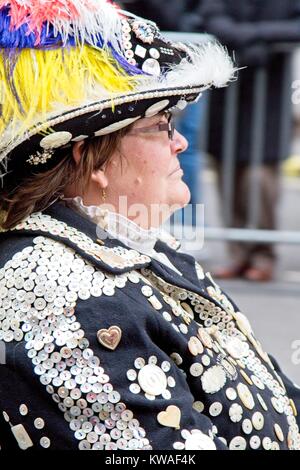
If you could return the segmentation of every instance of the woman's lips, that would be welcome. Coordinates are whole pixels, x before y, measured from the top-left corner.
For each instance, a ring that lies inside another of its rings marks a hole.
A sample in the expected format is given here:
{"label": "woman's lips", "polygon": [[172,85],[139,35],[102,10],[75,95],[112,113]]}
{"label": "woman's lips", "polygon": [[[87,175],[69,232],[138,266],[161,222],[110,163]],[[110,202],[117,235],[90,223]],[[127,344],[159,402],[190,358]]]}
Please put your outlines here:
{"label": "woman's lips", "polygon": [[179,165],[178,167],[169,174],[169,176],[171,176],[176,173],[179,172],[181,172],[181,176],[183,175],[183,171]]}

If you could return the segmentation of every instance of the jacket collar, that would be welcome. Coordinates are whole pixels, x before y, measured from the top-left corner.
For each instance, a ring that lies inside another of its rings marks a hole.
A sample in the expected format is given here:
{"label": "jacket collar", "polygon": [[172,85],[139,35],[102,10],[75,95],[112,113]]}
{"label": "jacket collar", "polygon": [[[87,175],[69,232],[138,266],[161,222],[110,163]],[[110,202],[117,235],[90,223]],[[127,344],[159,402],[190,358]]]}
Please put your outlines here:
{"label": "jacket collar", "polygon": [[34,213],[13,229],[11,233],[16,235],[21,234],[27,236],[46,236],[55,240],[61,242],[70,247],[96,266],[105,271],[114,274],[121,274],[133,270],[149,266],[151,259],[147,256],[139,253],[126,247],[123,243],[118,240],[110,238],[106,232],[94,223],[76,212],[67,207],[58,200],[42,212]]}
{"label": "jacket collar", "polygon": [[180,277],[174,270],[151,258],[128,248],[121,241],[109,237],[107,233],[93,222],[84,217],[77,212],[67,207],[58,200],[42,212],[32,214],[9,233],[16,235],[35,236],[44,236],[63,243],[73,249],[90,262],[100,269],[104,271],[115,275],[150,267],[154,274],[171,284],[197,293],[208,298],[205,281],[199,281],[195,274],[195,261],[191,256],[178,253],[163,242],[159,241],[158,246],[161,251],[172,258],[172,262],[184,275]]}

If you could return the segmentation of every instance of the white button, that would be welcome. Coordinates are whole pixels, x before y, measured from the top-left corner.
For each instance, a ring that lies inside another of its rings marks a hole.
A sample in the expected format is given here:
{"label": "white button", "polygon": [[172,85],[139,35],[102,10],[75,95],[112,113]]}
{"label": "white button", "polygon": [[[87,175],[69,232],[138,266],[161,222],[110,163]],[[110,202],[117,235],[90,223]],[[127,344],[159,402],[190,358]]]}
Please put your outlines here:
{"label": "white button", "polygon": [[264,439],[263,437],[262,445],[265,450],[270,450],[272,445],[272,442],[270,438],[269,437],[265,437]]}
{"label": "white button", "polygon": [[231,441],[229,445],[229,449],[232,450],[245,450],[247,446],[247,443],[245,439],[241,436],[235,436]]}
{"label": "white button", "polygon": [[41,418],[36,418],[34,421],[34,425],[36,429],[43,429],[45,424],[43,419]]}
{"label": "white button", "polygon": [[203,390],[207,393],[214,393],[218,392],[221,388],[223,388],[226,382],[226,375],[222,367],[218,365],[216,365],[206,370],[202,376],[201,379]]}
{"label": "white button", "polygon": [[250,435],[253,429],[253,426],[251,420],[249,419],[245,419],[242,424],[242,428],[244,433],[248,435],[249,433]]}
{"label": "white button", "polygon": [[283,432],[280,426],[276,423],[275,422],[274,429],[275,433],[277,437],[280,442],[284,442],[284,437]]}
{"label": "white button", "polygon": [[134,363],[134,366],[138,369],[140,369],[145,366],[145,360],[142,358],[140,357],[136,359]]}
{"label": "white button", "polygon": [[253,425],[256,430],[262,430],[264,426],[264,418],[261,412],[255,412],[252,417],[252,421]]}
{"label": "white button", "polygon": [[203,364],[203,365],[208,367],[209,366],[211,361],[210,360],[209,356],[207,355],[203,355],[201,359],[201,360]]}
{"label": "white button", "polygon": [[265,402],[259,393],[257,393],[257,398],[260,403],[260,404],[264,410],[264,411],[268,411],[268,408]]}
{"label": "white button", "polygon": [[233,401],[237,398],[237,394],[236,390],[232,388],[228,388],[225,393],[226,393],[227,398],[232,401]]}
{"label": "white button", "polygon": [[226,348],[229,354],[234,358],[239,359],[239,358],[248,356],[249,352],[249,347],[248,343],[242,341],[238,338],[232,337],[228,343],[227,342]]}
{"label": "white button", "polygon": [[159,53],[158,49],[154,48],[150,48],[149,52],[150,56],[154,59],[159,59],[160,57],[160,51]]}
{"label": "white button", "polygon": [[236,404],[231,405],[230,409],[229,410],[229,414],[231,421],[236,423],[237,422],[241,421],[243,413],[243,411],[242,407],[238,404],[234,403]]}
{"label": "white button", "polygon": [[251,437],[249,443],[251,448],[255,450],[259,448],[261,444],[261,440],[259,436],[255,435]]}
{"label": "white button", "polygon": [[251,375],[251,379],[254,384],[257,387],[261,390],[264,390],[265,388],[264,384],[263,383],[257,376],[253,375]]}
{"label": "white button", "polygon": [[171,366],[169,362],[167,361],[163,361],[161,365],[161,369],[165,372],[168,372],[170,370]]}
{"label": "white button", "polygon": [[28,408],[25,404],[21,404],[23,405],[20,405],[19,410],[20,414],[23,416],[27,415],[28,413]]}
{"label": "white button", "polygon": [[149,297],[152,295],[153,295],[153,291],[151,287],[146,285],[144,285],[141,290],[142,290],[142,292],[144,296]]}
{"label": "white button", "polygon": [[254,399],[247,385],[240,383],[237,385],[237,389],[239,397],[243,404],[246,408],[251,410],[254,408],[255,404]]}
{"label": "white button", "polygon": [[136,395],[136,394],[140,393],[141,390],[139,385],[137,384],[132,384],[129,386],[129,390]]}
{"label": "white button", "polygon": [[282,414],[284,411],[284,407],[277,398],[273,397],[271,398],[271,402],[275,410],[280,414]]}
{"label": "white button", "polygon": [[188,450],[215,450],[216,448],[215,444],[212,439],[208,436],[199,431],[200,432],[196,432],[192,433],[187,437],[185,445],[185,449]]}
{"label": "white button", "polygon": [[156,396],[161,394],[167,387],[167,379],[165,373],[157,366],[152,364],[148,364],[142,368],[139,372],[138,377],[138,381],[143,391],[151,395],[155,395]]}
{"label": "white button", "polygon": [[199,363],[194,363],[190,368],[190,374],[194,377],[199,377],[203,372],[203,366]]}
{"label": "white button", "polygon": [[42,437],[40,440],[40,445],[44,448],[49,448],[51,443],[49,438],[47,437]]}
{"label": "white button", "polygon": [[280,450],[280,447],[278,443],[274,441],[273,443],[272,441],[271,449],[272,451],[276,450]]}
{"label": "white button", "polygon": [[135,380],[137,376],[137,375],[136,371],[133,369],[131,369],[127,371],[127,378],[131,381]]}
{"label": "white button", "polygon": [[221,403],[219,402],[214,402],[209,408],[209,412],[211,416],[215,417],[220,415],[222,411],[223,407]]}
{"label": "white button", "polygon": [[197,337],[192,336],[189,341],[188,344],[188,348],[190,352],[193,356],[197,356],[198,354],[203,352],[203,348],[202,344]]}

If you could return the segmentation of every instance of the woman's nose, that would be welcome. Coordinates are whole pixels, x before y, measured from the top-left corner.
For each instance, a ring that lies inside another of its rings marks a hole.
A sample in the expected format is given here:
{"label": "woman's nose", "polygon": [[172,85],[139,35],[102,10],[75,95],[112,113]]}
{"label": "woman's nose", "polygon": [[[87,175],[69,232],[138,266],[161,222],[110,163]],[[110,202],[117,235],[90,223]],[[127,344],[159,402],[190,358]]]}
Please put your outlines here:
{"label": "woman's nose", "polygon": [[173,152],[179,154],[177,153],[181,153],[187,150],[189,144],[188,143],[187,139],[180,133],[176,130],[175,130],[173,139],[171,142]]}

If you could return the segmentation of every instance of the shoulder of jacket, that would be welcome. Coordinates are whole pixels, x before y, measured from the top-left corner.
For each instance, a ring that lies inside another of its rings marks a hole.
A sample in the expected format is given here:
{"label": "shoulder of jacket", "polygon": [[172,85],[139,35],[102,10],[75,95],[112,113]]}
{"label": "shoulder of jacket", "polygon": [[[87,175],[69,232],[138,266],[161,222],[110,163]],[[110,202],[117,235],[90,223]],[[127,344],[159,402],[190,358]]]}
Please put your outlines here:
{"label": "shoulder of jacket", "polygon": [[93,239],[85,233],[73,226],[69,225],[65,222],[50,216],[50,215],[39,212],[31,215],[11,230],[5,232],[8,234],[31,236],[31,234],[39,234],[46,238],[53,239],[72,248],[79,253],[88,257],[90,261],[100,263],[103,269],[121,271],[131,270],[149,264],[151,259],[147,256],[118,244],[116,239],[114,246],[106,246],[107,242],[106,240]]}

